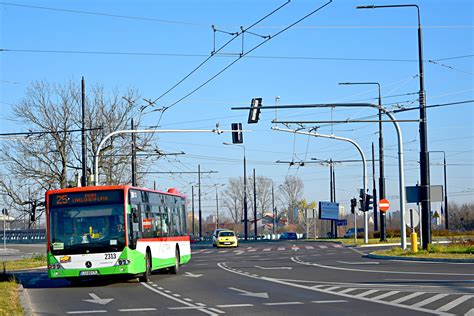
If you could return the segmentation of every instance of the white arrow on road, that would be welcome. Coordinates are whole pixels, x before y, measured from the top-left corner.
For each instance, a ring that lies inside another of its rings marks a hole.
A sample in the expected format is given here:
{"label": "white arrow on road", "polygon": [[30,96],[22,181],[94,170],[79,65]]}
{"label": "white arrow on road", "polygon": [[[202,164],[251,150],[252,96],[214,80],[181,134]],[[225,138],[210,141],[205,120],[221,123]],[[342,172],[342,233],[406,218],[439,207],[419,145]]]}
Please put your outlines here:
{"label": "white arrow on road", "polygon": [[202,276],[204,274],[194,274],[189,272],[185,272],[185,276],[190,277],[197,278]]}
{"label": "white arrow on road", "polygon": [[107,304],[113,300],[114,300],[114,298],[102,299],[98,297],[95,293],[89,293],[89,294],[92,299],[85,299],[84,301],[98,304],[102,305],[106,305]]}
{"label": "white arrow on road", "polygon": [[264,292],[260,293],[255,293],[239,289],[231,287],[228,288],[228,289],[236,291],[242,293],[238,295],[241,295],[255,297],[260,298],[264,298],[268,299],[269,298],[268,293]]}
{"label": "white arrow on road", "polygon": [[269,267],[253,266],[256,268],[266,270],[290,270],[293,268],[291,267]]}

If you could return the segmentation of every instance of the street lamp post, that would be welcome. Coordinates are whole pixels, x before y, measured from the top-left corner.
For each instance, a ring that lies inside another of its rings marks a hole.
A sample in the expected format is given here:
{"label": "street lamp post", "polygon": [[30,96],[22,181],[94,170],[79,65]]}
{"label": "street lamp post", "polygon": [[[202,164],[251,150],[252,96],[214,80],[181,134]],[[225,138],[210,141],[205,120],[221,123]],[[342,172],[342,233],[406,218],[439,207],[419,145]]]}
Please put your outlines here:
{"label": "street lamp post", "polygon": [[448,219],[449,221],[448,214],[448,206],[447,187],[447,168],[445,151],[431,151],[428,153],[442,153],[443,155],[444,178],[444,202],[445,222],[445,229],[449,229]]}
{"label": "street lamp post", "polygon": [[430,190],[429,157],[427,139],[427,127],[426,104],[426,100],[424,86],[424,73],[422,47],[422,32],[419,6],[414,4],[404,4],[402,5],[380,5],[358,6],[357,9],[395,8],[408,7],[414,7],[417,9],[418,17],[418,52],[419,74],[419,84],[420,88],[419,93],[420,120],[419,124],[420,144],[420,192],[422,212],[422,221],[421,225],[422,229],[422,248],[426,250],[431,242],[431,221]]}
{"label": "street lamp post", "polygon": [[[382,121],[382,105],[381,90],[380,83],[376,82],[346,82],[338,84],[342,85],[377,85],[378,89],[378,102],[379,108],[378,112],[379,118],[379,189],[378,196],[380,200],[385,198],[385,190],[384,167],[384,159],[383,144]],[[380,211],[380,240],[385,242],[386,238],[386,217],[385,212]],[[374,201],[374,212],[375,222],[377,222],[377,218],[375,214],[377,213],[378,201]],[[376,196],[375,187],[374,188],[374,197]]]}
{"label": "street lamp post", "polygon": [[239,146],[243,148],[243,154],[244,152],[243,159],[243,163],[244,191],[244,198],[243,202],[244,214],[244,240],[248,240],[248,229],[247,225],[248,221],[247,198],[247,184],[246,163],[246,156],[245,145],[239,144],[235,144],[231,143],[223,142],[224,145],[230,145]]}

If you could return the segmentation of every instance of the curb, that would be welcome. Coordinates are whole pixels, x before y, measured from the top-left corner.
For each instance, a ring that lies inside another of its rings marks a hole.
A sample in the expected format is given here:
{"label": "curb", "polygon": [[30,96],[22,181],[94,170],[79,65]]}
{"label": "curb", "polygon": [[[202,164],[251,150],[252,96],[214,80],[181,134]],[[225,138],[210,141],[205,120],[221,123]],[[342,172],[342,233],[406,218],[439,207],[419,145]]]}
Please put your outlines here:
{"label": "curb", "polygon": [[458,258],[460,259],[452,258],[418,258],[414,257],[396,256],[391,256],[379,255],[370,253],[370,254],[363,256],[365,257],[373,259],[390,260],[395,260],[416,261],[437,262],[458,263],[474,263],[474,259],[464,259]]}
{"label": "curb", "polygon": [[34,315],[33,312],[29,295],[27,291],[23,286],[21,283],[20,283],[18,287],[19,291],[20,302],[23,310],[24,315],[28,316],[32,316]]}

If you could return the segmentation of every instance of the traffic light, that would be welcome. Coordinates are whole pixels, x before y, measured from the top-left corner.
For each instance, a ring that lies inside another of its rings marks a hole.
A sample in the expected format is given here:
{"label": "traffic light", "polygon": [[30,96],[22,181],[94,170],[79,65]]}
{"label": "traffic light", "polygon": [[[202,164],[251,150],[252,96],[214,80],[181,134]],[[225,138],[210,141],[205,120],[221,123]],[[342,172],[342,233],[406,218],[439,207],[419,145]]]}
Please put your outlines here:
{"label": "traffic light", "polygon": [[351,201],[351,213],[354,214],[357,206],[357,200],[356,198],[352,198]]}
{"label": "traffic light", "polygon": [[232,136],[232,143],[235,144],[239,144],[243,143],[243,142],[242,123],[233,123],[231,124]]}
{"label": "traffic light", "polygon": [[361,188],[359,198],[359,211],[361,211],[365,212],[365,200],[366,194]]}
{"label": "traffic light", "polygon": [[371,195],[367,194],[365,195],[364,212],[368,212],[369,210],[373,209],[373,205],[374,201],[373,200],[373,196]]}
{"label": "traffic light", "polygon": [[258,123],[260,112],[260,108],[262,105],[262,98],[253,98],[251,102],[251,108],[249,114],[248,120],[248,124]]}

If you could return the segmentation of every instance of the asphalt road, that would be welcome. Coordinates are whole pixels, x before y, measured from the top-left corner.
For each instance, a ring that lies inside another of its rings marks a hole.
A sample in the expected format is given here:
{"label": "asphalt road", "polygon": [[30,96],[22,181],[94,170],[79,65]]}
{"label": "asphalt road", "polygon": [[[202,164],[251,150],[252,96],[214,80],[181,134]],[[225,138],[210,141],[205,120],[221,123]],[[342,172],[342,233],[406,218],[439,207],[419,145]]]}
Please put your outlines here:
{"label": "asphalt road", "polygon": [[17,274],[25,289],[26,298],[34,315],[83,315],[105,314],[154,315],[164,313],[168,315],[217,315],[221,314],[238,315],[352,315],[474,315],[474,264],[442,263],[368,259],[362,256],[371,248],[346,248],[338,244],[300,241],[286,242],[251,242],[242,244],[236,249],[215,249],[207,245],[194,245],[191,263],[182,267],[178,275],[172,275],[162,272],[154,274],[150,283],[140,283],[135,280],[122,280],[85,282],[75,286],[63,280],[48,280],[45,270],[25,271]]}

